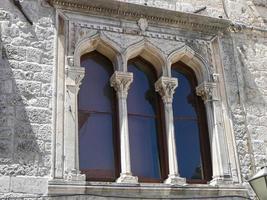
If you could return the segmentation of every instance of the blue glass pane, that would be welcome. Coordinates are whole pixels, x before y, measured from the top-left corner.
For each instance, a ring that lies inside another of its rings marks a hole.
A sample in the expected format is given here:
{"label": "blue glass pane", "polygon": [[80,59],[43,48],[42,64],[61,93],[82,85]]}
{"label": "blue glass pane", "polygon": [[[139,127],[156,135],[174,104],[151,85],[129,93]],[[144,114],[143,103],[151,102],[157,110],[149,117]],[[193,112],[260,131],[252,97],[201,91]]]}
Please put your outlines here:
{"label": "blue glass pane", "polygon": [[141,68],[131,63],[128,67],[128,71],[133,73],[133,77],[134,81],[131,85],[128,96],[128,112],[131,113],[140,113],[150,115],[155,115],[155,91],[153,87],[153,83],[151,83],[149,79],[151,75],[149,74],[145,74]]}
{"label": "blue glass pane", "polygon": [[115,177],[115,171],[113,129],[113,118],[114,108],[112,100],[113,95],[113,91],[109,84],[109,80],[112,73],[112,63],[99,53],[96,52],[82,57],[81,64],[85,69],[85,76],[82,82],[81,88],[79,92],[79,100],[78,104],[79,110],[79,155],[80,169],[86,171],[87,177],[104,178]]}
{"label": "blue glass pane", "polygon": [[131,164],[133,173],[135,176],[160,179],[160,167],[158,147],[157,143],[156,128],[155,120],[154,119],[138,117],[134,116],[129,116],[130,143],[131,159]]}
{"label": "blue glass pane", "polygon": [[111,112],[111,100],[112,88],[110,87],[109,80],[112,74],[112,63],[100,54],[95,53],[89,58],[81,60],[81,66],[85,68],[85,76],[82,82],[79,93],[79,110],[95,110],[102,111]]}
{"label": "blue glass pane", "polygon": [[181,177],[185,177],[188,179],[203,179],[202,174],[201,155],[200,150],[199,131],[197,121],[187,120],[178,120],[174,122],[175,130],[175,134],[177,153],[178,156],[179,170]]}
{"label": "blue glass pane", "polygon": [[153,85],[155,81],[154,79],[155,77],[151,71],[151,66],[143,65],[138,62],[138,65],[134,63],[128,65],[128,71],[133,73],[134,80],[130,88],[127,101],[129,117],[129,130],[130,138],[131,160],[132,170],[134,175],[144,178],[150,178],[159,179],[161,178],[158,145],[157,137],[158,133],[157,123],[155,118],[157,110],[156,109],[156,103],[157,95],[154,89]]}
{"label": "blue glass pane", "polygon": [[112,126],[112,115],[94,114],[89,114],[87,120],[80,129],[79,137],[80,155],[80,169],[95,169],[110,170],[114,171],[114,162],[113,141],[112,131],[113,127]]}
{"label": "blue glass pane", "polygon": [[178,82],[179,82],[178,86],[175,90],[175,92],[173,102],[175,102],[173,108],[174,116],[192,116],[190,117],[196,116],[196,112],[194,106],[194,90],[193,92],[191,88],[192,88],[190,83],[186,76],[178,71],[173,69],[172,72],[172,76],[176,78],[178,78]]}

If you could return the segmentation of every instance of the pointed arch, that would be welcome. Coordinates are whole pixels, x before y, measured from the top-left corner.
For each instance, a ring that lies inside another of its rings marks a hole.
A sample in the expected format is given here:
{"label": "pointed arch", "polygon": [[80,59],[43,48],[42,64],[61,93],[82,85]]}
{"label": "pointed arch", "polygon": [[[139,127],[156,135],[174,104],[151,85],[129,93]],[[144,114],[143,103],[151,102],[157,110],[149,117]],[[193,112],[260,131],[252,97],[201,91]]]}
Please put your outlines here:
{"label": "pointed arch", "polygon": [[[167,74],[166,61],[167,59],[165,55],[156,47],[148,41],[144,39],[144,40],[141,41],[130,46],[126,49],[124,53],[126,60],[127,61],[138,56],[140,56],[150,63],[154,66],[158,76],[161,75],[165,75]],[[127,67],[127,65],[124,66]]]}
{"label": "pointed arch", "polygon": [[209,75],[211,74],[208,65],[209,67],[208,61],[207,61],[199,54],[188,46],[185,46],[172,52],[168,57],[168,75],[171,75],[171,68],[172,64],[176,63],[176,62],[180,61],[184,63],[190,67],[194,72],[196,76],[197,80],[199,84],[203,82],[204,81],[209,81],[211,76]]}
{"label": "pointed arch", "polygon": [[80,41],[77,45],[74,52],[74,65],[78,67],[80,66],[80,60],[81,56],[85,54],[93,51],[97,51],[108,58],[113,64],[114,68],[114,71],[118,69],[122,59],[120,55],[121,50],[119,46],[100,33],[98,33],[90,37],[88,37]]}

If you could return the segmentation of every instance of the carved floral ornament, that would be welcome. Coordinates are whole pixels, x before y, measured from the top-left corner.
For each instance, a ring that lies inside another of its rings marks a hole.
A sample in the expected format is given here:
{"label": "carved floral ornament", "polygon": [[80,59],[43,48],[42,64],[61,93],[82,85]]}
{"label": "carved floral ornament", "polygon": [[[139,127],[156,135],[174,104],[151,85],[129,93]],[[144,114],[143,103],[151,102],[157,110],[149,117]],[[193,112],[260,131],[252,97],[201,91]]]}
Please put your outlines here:
{"label": "carved floral ornament", "polygon": [[133,80],[133,74],[128,72],[125,72],[115,71],[111,78],[110,79],[110,84],[112,88],[113,86],[116,91],[118,96],[121,97],[126,98],[128,94],[128,91]]}
{"label": "carved floral ornament", "polygon": [[176,78],[162,77],[155,83],[155,89],[161,96],[165,104],[166,103],[172,103],[173,97],[173,95],[177,86],[178,86],[178,80]]}
{"label": "carved floral ornament", "polygon": [[205,104],[206,103],[210,101],[216,101],[220,100],[218,98],[217,91],[217,87],[216,83],[212,82],[206,82],[204,81],[203,83],[196,87],[196,94],[201,97]]}
{"label": "carved floral ornament", "polygon": [[[74,87],[78,89],[81,84],[81,82],[85,74],[85,69],[81,67],[67,67],[66,70],[66,75],[67,75],[66,79],[66,83],[67,87]],[[76,92],[78,92],[77,90]]]}

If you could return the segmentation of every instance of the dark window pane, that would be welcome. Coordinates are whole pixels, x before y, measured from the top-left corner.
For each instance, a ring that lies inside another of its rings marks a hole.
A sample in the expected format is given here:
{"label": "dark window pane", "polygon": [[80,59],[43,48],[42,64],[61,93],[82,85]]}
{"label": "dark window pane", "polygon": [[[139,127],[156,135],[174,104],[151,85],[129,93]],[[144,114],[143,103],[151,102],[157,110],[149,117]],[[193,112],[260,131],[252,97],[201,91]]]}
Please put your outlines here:
{"label": "dark window pane", "polygon": [[179,167],[179,171],[182,177],[186,177],[189,182],[198,180],[204,182],[211,179],[211,161],[210,154],[209,141],[206,122],[206,118],[204,106],[202,100],[196,96],[195,90],[197,83],[194,72],[187,66],[185,64],[178,62],[172,66],[172,76],[178,78],[179,84],[175,92],[173,102],[174,117],[175,135],[177,152]]}
{"label": "dark window pane", "polygon": [[131,152],[132,170],[134,175],[145,178],[153,178],[160,179],[160,168],[159,155],[156,134],[156,126],[154,118],[146,118],[135,116],[129,116],[129,126],[130,132]]}
{"label": "dark window pane", "polygon": [[140,59],[135,59],[134,61],[130,61],[128,65],[128,71],[133,72],[134,80],[130,88],[128,96],[128,105],[130,144],[131,155],[131,159],[132,171],[134,175],[138,176],[141,181],[156,179],[158,180],[162,178],[161,175],[161,169],[159,149],[158,141],[159,129],[157,122],[159,118],[159,109],[157,109],[157,99],[158,97],[154,89],[153,85],[155,81],[156,77],[153,72],[153,68],[145,63]]}
{"label": "dark window pane", "polygon": [[196,111],[194,107],[194,91],[192,91],[191,85],[187,77],[183,74],[178,71],[174,70],[172,70],[172,76],[178,78],[179,83],[178,86],[175,91],[174,96],[173,102],[175,102],[175,106],[173,106],[174,116],[188,116],[195,117],[196,115]]}
{"label": "dark window pane", "polygon": [[111,105],[112,93],[112,89],[109,84],[109,79],[112,74],[112,63],[103,56],[99,54],[95,53],[88,57],[81,60],[81,66],[85,68],[85,76],[80,87],[79,98],[79,110],[91,110],[106,111],[111,112],[112,108]]}
{"label": "dark window pane", "polygon": [[88,180],[106,180],[115,179],[115,168],[114,135],[113,131],[114,129],[114,115],[115,111],[114,104],[114,96],[113,91],[109,84],[109,80],[112,74],[112,63],[102,55],[96,52],[94,52],[81,57],[81,64],[85,69],[85,76],[81,85],[78,98],[79,100],[78,104],[79,110],[79,144],[80,164],[80,168],[86,175]]}
{"label": "dark window pane", "polygon": [[201,157],[200,151],[199,134],[198,125],[196,121],[186,120],[178,120],[174,122],[175,127],[175,131],[177,151],[179,167],[179,170],[181,177],[185,177],[188,179],[201,179],[203,178],[202,174],[202,170]]}
{"label": "dark window pane", "polygon": [[80,169],[91,169],[98,170],[96,169],[106,170],[110,170],[114,173],[114,161],[113,142],[113,138],[111,132],[113,128],[112,125],[112,116],[108,114],[87,114],[87,120],[80,129],[79,135],[80,141]]}

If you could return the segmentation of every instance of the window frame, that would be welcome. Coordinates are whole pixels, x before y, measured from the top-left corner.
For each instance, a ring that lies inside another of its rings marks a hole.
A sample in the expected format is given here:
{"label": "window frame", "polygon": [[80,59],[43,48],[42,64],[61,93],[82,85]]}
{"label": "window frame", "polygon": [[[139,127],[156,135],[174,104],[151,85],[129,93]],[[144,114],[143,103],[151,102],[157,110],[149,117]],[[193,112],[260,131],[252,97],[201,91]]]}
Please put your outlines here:
{"label": "window frame", "polygon": [[[115,113],[110,113],[112,116],[112,128],[113,126],[112,134],[113,142],[112,140],[113,145],[114,155],[114,176],[116,177],[107,177],[103,178],[95,177],[90,177],[88,174],[86,169],[81,169],[81,173],[86,175],[86,181],[98,181],[109,182],[113,182],[119,177],[120,169],[120,156],[119,145],[120,141],[119,137],[118,118],[118,108],[116,96],[116,92],[112,86],[110,89],[112,91],[111,98],[112,98],[110,103],[112,107],[112,111]],[[112,63],[107,57],[100,53],[96,51],[93,51],[88,53],[81,56],[81,62],[82,64],[82,60],[89,59],[93,56],[104,57],[105,57],[106,60],[110,62],[111,63],[104,63],[106,64],[110,64]],[[78,95],[77,107],[79,108],[79,92]],[[94,110],[88,112],[98,113],[102,113],[104,112],[92,111]],[[114,71],[114,67],[112,65],[112,71]],[[78,116],[80,111],[78,108]],[[86,74],[85,75],[83,79],[85,78]],[[85,68],[82,66],[81,66],[81,67]],[[79,126],[80,128],[80,123]]]}
{"label": "window frame", "polygon": [[[186,179],[187,184],[205,184],[212,180],[212,165],[211,158],[210,143],[208,127],[208,123],[204,103],[200,96],[196,95],[195,87],[197,87],[198,83],[196,78],[195,73],[189,66],[184,63],[180,61],[177,62],[173,64],[172,64],[171,68],[180,72],[185,75],[187,79],[190,83],[190,87],[193,93],[195,93],[194,96],[195,109],[197,116],[197,121],[199,132],[199,141],[201,158],[201,162],[203,169],[203,179]],[[175,102],[172,103],[175,104]]]}

